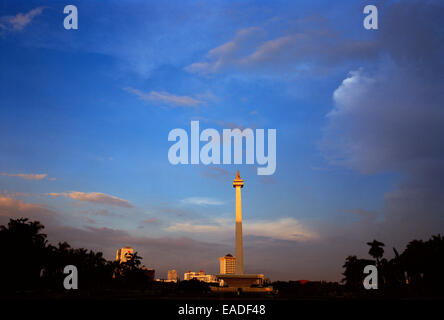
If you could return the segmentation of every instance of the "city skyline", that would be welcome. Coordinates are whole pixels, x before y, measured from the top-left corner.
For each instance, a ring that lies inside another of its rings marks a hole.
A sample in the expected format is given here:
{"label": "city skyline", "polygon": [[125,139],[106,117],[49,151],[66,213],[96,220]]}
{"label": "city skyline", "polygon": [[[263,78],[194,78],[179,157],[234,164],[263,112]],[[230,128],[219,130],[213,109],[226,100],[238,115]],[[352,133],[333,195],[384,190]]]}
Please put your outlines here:
{"label": "city skyline", "polygon": [[[181,274],[190,269],[218,273],[219,261],[227,252],[234,253],[235,200],[231,183],[237,169],[249,185],[242,189],[243,242],[246,273],[261,273],[274,280],[340,280],[345,258],[351,254],[368,257],[366,242],[376,239],[387,245],[386,256],[393,257],[392,247],[401,252],[411,239],[427,239],[443,230],[444,129],[443,94],[443,5],[437,1],[379,1],[379,30],[366,30],[363,26],[363,2],[314,0],[309,2],[249,1],[234,4],[227,1],[197,2],[110,1],[106,5],[78,0],[79,30],[64,30],[64,3],[57,1],[26,1],[2,2],[0,9],[0,120],[0,225],[5,225],[10,218],[24,217],[43,222],[49,242],[68,241],[71,245],[100,251],[113,261],[118,248],[131,245],[143,258],[143,264],[156,270],[156,276],[166,278],[168,269]],[[257,175],[257,165],[172,165],[168,160],[168,133],[175,128],[189,128],[191,121],[199,121],[201,129],[276,129],[276,171],[270,176]]]}

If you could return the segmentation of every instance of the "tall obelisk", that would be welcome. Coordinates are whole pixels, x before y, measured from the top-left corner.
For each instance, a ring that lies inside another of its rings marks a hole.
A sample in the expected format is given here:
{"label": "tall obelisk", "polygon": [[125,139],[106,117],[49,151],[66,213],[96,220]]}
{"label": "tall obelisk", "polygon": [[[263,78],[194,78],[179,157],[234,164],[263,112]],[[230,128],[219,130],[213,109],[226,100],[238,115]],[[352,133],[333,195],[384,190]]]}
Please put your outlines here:
{"label": "tall obelisk", "polygon": [[237,175],[233,182],[233,186],[236,191],[236,223],[235,236],[236,246],[235,250],[236,262],[235,274],[239,274],[240,275],[244,274],[243,248],[242,229],[242,214],[241,193],[241,189],[244,184],[243,180],[240,178],[239,171],[237,171]]}

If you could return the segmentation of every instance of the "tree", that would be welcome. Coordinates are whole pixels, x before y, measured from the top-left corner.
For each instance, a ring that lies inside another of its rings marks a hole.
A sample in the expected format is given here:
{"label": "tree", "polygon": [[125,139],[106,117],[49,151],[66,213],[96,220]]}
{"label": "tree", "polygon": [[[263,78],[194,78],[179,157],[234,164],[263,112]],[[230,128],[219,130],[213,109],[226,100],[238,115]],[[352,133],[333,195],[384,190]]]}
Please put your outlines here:
{"label": "tree", "polygon": [[400,256],[401,261],[404,269],[407,273],[410,288],[417,293],[427,292],[429,294],[436,294],[442,292],[442,288],[444,285],[444,277],[443,273],[444,267],[444,239],[441,235],[437,235],[426,241],[418,240],[414,240],[408,243],[407,247]]}
{"label": "tree", "polygon": [[149,281],[148,277],[144,269],[140,266],[142,257],[139,256],[137,252],[133,253],[128,253],[126,261],[121,263],[117,262],[112,264],[115,266],[115,277],[120,285],[127,288],[138,288],[144,290],[146,287]]}
{"label": "tree", "polygon": [[371,241],[373,242],[369,242],[366,244],[370,246],[369,254],[376,259],[376,263],[378,267],[380,263],[379,259],[383,257],[384,251],[383,247],[385,246],[384,243],[380,242],[376,240]]}
{"label": "tree", "polygon": [[350,291],[358,291],[363,290],[363,281],[366,275],[363,273],[365,266],[370,264],[374,264],[374,260],[359,259],[354,255],[347,257],[345,263],[342,267],[345,269],[343,274],[344,278],[341,280]]}
{"label": "tree", "polygon": [[0,266],[0,279],[3,289],[24,289],[30,287],[38,287],[40,280],[40,275],[47,257],[46,244],[46,234],[40,233],[45,227],[37,221],[30,221],[26,218],[10,219],[8,226],[0,226],[0,249],[3,255],[7,254],[7,259]]}

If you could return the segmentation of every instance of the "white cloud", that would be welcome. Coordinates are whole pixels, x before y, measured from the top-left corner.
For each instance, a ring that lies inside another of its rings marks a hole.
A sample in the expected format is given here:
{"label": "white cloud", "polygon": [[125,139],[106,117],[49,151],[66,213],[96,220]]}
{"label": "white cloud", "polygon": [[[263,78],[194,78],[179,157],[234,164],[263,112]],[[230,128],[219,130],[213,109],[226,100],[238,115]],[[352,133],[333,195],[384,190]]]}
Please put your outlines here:
{"label": "white cloud", "polygon": [[248,235],[261,236],[285,240],[289,240],[304,241],[317,239],[319,236],[315,233],[309,230],[298,221],[292,218],[282,218],[278,220],[269,221],[271,220],[252,221],[245,224],[245,233]]}
{"label": "white cloud", "polygon": [[177,223],[173,225],[172,225],[167,228],[167,231],[176,232],[196,233],[200,233],[217,232],[221,231],[220,226],[214,225],[207,225],[188,223]]}
{"label": "white cloud", "polygon": [[203,206],[220,205],[224,204],[224,202],[213,198],[199,197],[190,197],[180,201],[185,204],[199,205]]}
{"label": "white cloud", "polygon": [[53,181],[57,179],[53,178],[49,178],[47,174],[25,174],[21,173],[15,174],[11,174],[3,172],[2,171],[1,175],[6,176],[13,177],[17,177],[22,178],[28,180],[41,180],[46,178],[47,179]]}
{"label": "white cloud", "polygon": [[101,204],[114,206],[121,207],[131,208],[133,207],[128,200],[121,199],[114,196],[108,195],[103,193],[95,192],[88,193],[76,191],[72,191],[67,193],[48,193],[49,196],[62,197],[70,198],[79,201],[92,203]]}
{"label": "white cloud", "polygon": [[165,104],[174,107],[197,107],[206,103],[202,100],[197,99],[189,96],[179,96],[169,93],[165,91],[157,92],[159,91],[151,91],[148,93],[143,92],[137,89],[130,87],[123,88],[128,92],[133,94],[137,96],[142,100],[148,102]]}
{"label": "white cloud", "polygon": [[362,69],[357,69],[359,70],[350,71],[348,77],[344,79],[339,87],[335,90],[333,94],[333,98],[335,102],[335,107],[327,116],[331,117],[340,115],[342,113],[347,113],[354,108],[358,108],[361,104],[358,103],[359,99],[361,99],[375,82],[375,79],[369,77],[364,75]]}
{"label": "white cloud", "polygon": [[[243,224],[244,231],[244,235],[273,238],[274,239],[300,241],[305,241],[318,239],[319,235],[314,232],[309,230],[298,221],[296,219],[288,217],[275,220],[249,220]],[[213,237],[216,234],[225,234],[227,235],[233,232],[235,224],[234,220],[228,219],[215,219],[208,224],[195,224],[191,222],[173,224],[165,230],[173,232],[196,233],[211,233]]]}

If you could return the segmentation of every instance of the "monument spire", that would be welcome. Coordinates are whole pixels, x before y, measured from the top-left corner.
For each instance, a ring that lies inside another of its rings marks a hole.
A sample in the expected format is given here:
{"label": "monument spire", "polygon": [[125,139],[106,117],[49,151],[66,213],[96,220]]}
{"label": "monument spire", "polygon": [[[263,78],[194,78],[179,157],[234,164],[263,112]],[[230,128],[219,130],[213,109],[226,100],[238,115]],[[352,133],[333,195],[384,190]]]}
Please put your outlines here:
{"label": "monument spire", "polygon": [[238,169],[236,177],[233,181],[233,186],[236,191],[236,223],[235,236],[236,246],[235,250],[236,262],[235,274],[239,274],[240,275],[244,274],[243,248],[242,229],[242,215],[241,192],[241,188],[243,187],[244,183],[239,174],[239,170]]}

